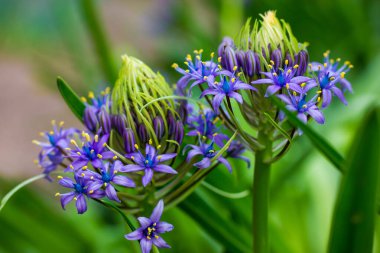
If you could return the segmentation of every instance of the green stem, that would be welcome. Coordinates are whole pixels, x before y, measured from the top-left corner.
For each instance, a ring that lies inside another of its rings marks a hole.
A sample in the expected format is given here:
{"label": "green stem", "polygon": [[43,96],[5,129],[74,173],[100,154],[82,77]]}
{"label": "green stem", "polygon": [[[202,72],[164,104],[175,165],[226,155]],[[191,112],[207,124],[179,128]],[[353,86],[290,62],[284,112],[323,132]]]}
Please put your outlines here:
{"label": "green stem", "polygon": [[117,75],[117,71],[113,61],[111,52],[107,38],[106,34],[99,19],[99,15],[94,5],[96,1],[90,0],[81,0],[80,5],[81,9],[83,18],[92,41],[93,41],[95,49],[97,53],[98,59],[99,64],[102,70],[105,77],[112,85],[116,79]]}
{"label": "green stem", "polygon": [[256,151],[255,160],[254,174],[253,191],[253,237],[254,253],[269,253],[268,232],[268,217],[269,195],[270,171],[270,161],[272,154],[272,142],[269,136],[265,132],[260,131],[258,135],[258,139],[260,143],[265,145],[265,149]]}

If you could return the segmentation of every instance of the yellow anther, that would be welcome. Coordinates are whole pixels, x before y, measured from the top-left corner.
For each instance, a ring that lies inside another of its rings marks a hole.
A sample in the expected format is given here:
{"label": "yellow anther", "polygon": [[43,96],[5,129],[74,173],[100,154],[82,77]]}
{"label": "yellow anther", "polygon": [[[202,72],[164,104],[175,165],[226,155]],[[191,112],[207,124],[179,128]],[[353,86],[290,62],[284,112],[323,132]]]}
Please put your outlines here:
{"label": "yellow anther", "polygon": [[302,87],[305,87],[306,85],[305,81],[303,84],[302,82],[300,86]]}
{"label": "yellow anther", "polygon": [[157,149],[160,149],[162,146],[161,145],[157,145]]}
{"label": "yellow anther", "polygon": [[35,159],[32,161],[36,164],[40,163],[39,162],[37,159]]}
{"label": "yellow anther", "polygon": [[268,66],[270,70],[271,68],[272,70],[273,66],[269,64]]}
{"label": "yellow anther", "polygon": [[200,55],[201,54],[203,53],[203,49],[201,49],[198,51]]}
{"label": "yellow anther", "polygon": [[99,138],[98,134],[97,136],[96,134],[94,137],[95,142],[98,142]]}
{"label": "yellow anther", "polygon": [[78,155],[82,155],[81,152],[78,151],[77,153]]}
{"label": "yellow anther", "polygon": [[104,157],[100,154],[97,154],[97,156],[100,160],[101,159]]}
{"label": "yellow anther", "polygon": [[214,133],[213,136],[214,137],[218,135],[218,133]]}
{"label": "yellow anther", "polygon": [[84,177],[86,175],[83,173],[81,173],[81,176]]}
{"label": "yellow anther", "polygon": [[307,65],[311,68],[312,68],[312,64],[310,63]]}
{"label": "yellow anther", "polygon": [[184,63],[185,65],[189,65],[189,64],[186,60]]}
{"label": "yellow anther", "polygon": [[88,168],[88,166],[84,166],[83,165],[82,170],[87,170]]}
{"label": "yellow anther", "polygon": [[295,91],[293,91],[293,96],[296,96],[297,94],[297,92]]}
{"label": "yellow anther", "polygon": [[292,67],[295,69],[296,69],[300,66],[297,64]]}
{"label": "yellow anther", "polygon": [[176,63],[174,63],[170,66],[173,68],[178,68],[178,64]]}
{"label": "yellow anther", "polygon": [[89,134],[86,133],[85,137],[87,142],[90,142],[91,140],[91,136],[90,138]]}
{"label": "yellow anther", "polygon": [[277,73],[273,73],[273,76],[277,76]]}
{"label": "yellow anther", "polygon": [[208,78],[207,76],[204,76],[203,79],[204,80],[206,81]]}
{"label": "yellow anther", "polygon": [[236,78],[232,78],[231,81],[233,84],[236,80]]}
{"label": "yellow anther", "polygon": [[51,120],[51,123],[53,126],[56,125],[56,121],[55,120]]}
{"label": "yellow anther", "polygon": [[287,82],[285,86],[287,90],[288,89],[290,88],[290,87],[288,83]]}
{"label": "yellow anther", "polygon": [[113,160],[116,160],[117,158],[116,154],[114,157],[113,155]]}
{"label": "yellow anther", "polygon": [[44,136],[46,134],[44,132],[40,132],[39,134],[40,136]]}
{"label": "yellow anther", "polygon": [[196,58],[199,62],[201,59],[199,55],[197,55]]}
{"label": "yellow anther", "polygon": [[118,173],[118,170],[114,170],[114,174]]}
{"label": "yellow anther", "polygon": [[89,194],[93,194],[94,192],[94,190],[90,190],[89,193]]}
{"label": "yellow anther", "polygon": [[222,67],[219,63],[218,68],[221,69],[222,69]]}
{"label": "yellow anther", "polygon": [[152,139],[149,139],[149,145],[152,145],[153,141],[152,143]]}
{"label": "yellow anther", "polygon": [[145,163],[148,164],[150,162],[147,160],[145,160]]}
{"label": "yellow anther", "polygon": [[301,107],[306,108],[307,108],[307,105],[304,105]]}
{"label": "yellow anther", "polygon": [[162,158],[162,156],[160,155],[158,156],[157,157],[157,158],[159,162]]}
{"label": "yellow anther", "polygon": [[213,58],[215,53],[213,52],[212,51],[210,55],[211,57],[212,58]]}
{"label": "yellow anther", "polygon": [[346,61],[345,60],[344,65],[350,65],[351,64],[350,61]]}
{"label": "yellow anther", "polygon": [[315,93],[320,94],[323,92],[320,90],[319,90]]}
{"label": "yellow anther", "polygon": [[78,146],[75,140],[73,139],[71,139],[70,142],[72,145]]}
{"label": "yellow anther", "polygon": [[151,237],[149,236],[145,237],[149,240],[151,240]]}
{"label": "yellow anther", "polygon": [[206,136],[202,136],[202,139],[205,140],[208,138]]}
{"label": "yellow anther", "polygon": [[341,78],[344,78],[346,73],[345,72],[341,72],[340,75]]}
{"label": "yellow anther", "polygon": [[334,63],[334,59],[330,59],[330,63],[333,64]]}
{"label": "yellow anther", "polygon": [[59,127],[62,127],[64,125],[64,121],[60,121],[59,123]]}
{"label": "yellow anther", "polygon": [[191,61],[192,59],[192,57],[189,53],[188,55],[187,53],[186,60]]}
{"label": "yellow anther", "polygon": [[36,140],[33,140],[32,143],[38,145],[40,144],[40,142]]}
{"label": "yellow anther", "polygon": [[355,66],[351,64],[352,65],[349,65],[350,70],[351,69]]}
{"label": "yellow anther", "polygon": [[335,77],[333,76],[332,75],[329,79],[330,81],[335,80]]}
{"label": "yellow anther", "polygon": [[199,131],[197,131],[197,135],[200,136],[201,134],[201,132]]}
{"label": "yellow anther", "polygon": [[[289,62],[287,58],[285,61],[285,65],[288,65]],[[273,63],[273,65],[274,65],[274,64]]]}
{"label": "yellow anther", "polygon": [[185,70],[186,74],[187,73],[191,72],[189,70]]}
{"label": "yellow anther", "polygon": [[106,87],[105,92],[107,94],[109,94],[111,90],[111,88],[110,87]]}
{"label": "yellow anther", "polygon": [[63,179],[63,177],[59,175],[59,176],[56,177],[59,179]]}
{"label": "yellow anther", "polygon": [[92,99],[95,97],[93,92],[91,90],[88,94],[88,96],[91,100]]}
{"label": "yellow anther", "polygon": [[74,200],[77,201],[78,200],[77,197],[74,197]]}
{"label": "yellow anther", "polygon": [[193,53],[195,54],[199,54],[198,50],[194,50]]}
{"label": "yellow anther", "polygon": [[341,58],[337,58],[336,61],[339,62],[341,61]]}
{"label": "yellow anther", "polygon": [[107,187],[108,183],[105,182],[103,185],[105,186],[103,187]]}
{"label": "yellow anther", "polygon": [[323,54],[324,57],[328,57],[329,53],[330,55],[330,50],[328,50],[324,53]]}
{"label": "yellow anther", "polygon": [[214,85],[217,85],[218,83],[218,81],[216,81],[215,80]]}
{"label": "yellow anther", "polygon": [[235,71],[239,68],[236,66],[235,66],[233,67],[233,71]]}
{"label": "yellow anther", "polygon": [[218,57],[217,61],[218,59],[218,62],[221,62],[222,57]]}
{"label": "yellow anther", "polygon": [[136,158],[133,156],[131,156],[131,159],[134,160]]}
{"label": "yellow anther", "polygon": [[87,103],[87,99],[86,98],[82,96],[81,99],[82,102]]}
{"label": "yellow anther", "polygon": [[154,228],[157,224],[155,223],[153,223]]}
{"label": "yellow anther", "polygon": [[95,151],[96,150],[92,149],[91,148],[90,153],[94,153]]}
{"label": "yellow anther", "polygon": [[240,72],[236,75],[239,77],[241,76],[242,72]]}
{"label": "yellow anther", "polygon": [[68,166],[71,167],[69,168],[73,170],[74,169],[73,165]]}
{"label": "yellow anther", "polygon": [[155,239],[159,239],[159,236],[157,235],[155,235]]}
{"label": "yellow anther", "polygon": [[55,192],[55,197],[61,196],[60,195],[60,193],[58,191],[56,194]]}
{"label": "yellow anther", "polygon": [[107,143],[103,143],[103,145],[101,146],[106,147],[107,145]]}
{"label": "yellow anther", "polygon": [[209,150],[210,153],[214,153],[216,151],[214,150]]}
{"label": "yellow anther", "polygon": [[290,69],[288,69],[287,74],[290,74],[292,70]]}
{"label": "yellow anther", "polygon": [[54,131],[49,131],[49,134],[52,135],[54,134]]}
{"label": "yellow anther", "polygon": [[273,60],[270,60],[271,65],[275,65],[275,64]]}
{"label": "yellow anther", "polygon": [[322,65],[326,68],[327,67],[327,63],[325,63]]}
{"label": "yellow anther", "polygon": [[318,97],[317,100],[317,102],[320,102],[321,98],[322,97]]}

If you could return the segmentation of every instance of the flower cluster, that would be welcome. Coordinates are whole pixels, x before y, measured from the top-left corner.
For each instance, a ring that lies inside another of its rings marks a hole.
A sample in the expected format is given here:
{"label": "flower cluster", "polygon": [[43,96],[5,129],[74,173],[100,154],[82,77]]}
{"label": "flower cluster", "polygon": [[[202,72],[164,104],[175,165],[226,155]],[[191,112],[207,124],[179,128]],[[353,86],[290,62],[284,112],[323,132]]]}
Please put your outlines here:
{"label": "flower cluster", "polygon": [[[38,162],[45,174],[58,173],[58,183],[67,190],[55,194],[60,198],[62,209],[74,200],[77,211],[80,215],[87,211],[87,201],[94,200],[105,205],[113,201],[120,210],[138,215],[146,213],[152,205],[158,203],[150,219],[138,217],[141,227],[125,237],[130,240],[140,240],[142,252],[150,252],[153,245],[157,247],[170,247],[158,234],[173,230],[173,225],[159,221],[164,205],[176,201],[172,196],[179,196],[177,191],[185,183],[185,177],[193,167],[196,172],[207,169],[211,170],[222,164],[231,172],[232,168],[227,158],[242,159],[250,163],[242,154],[245,149],[239,142],[231,139],[232,132],[223,127],[223,123],[215,112],[208,107],[192,105],[185,101],[176,101],[172,96],[173,92],[161,75],[155,73],[141,61],[131,57],[123,56],[123,62],[118,79],[112,90],[108,88],[96,95],[91,91],[87,98],[82,97],[84,108],[82,121],[86,129],[63,129],[63,122],[57,125],[53,121],[53,131],[42,134],[49,142],[33,141],[42,147]],[[220,93],[219,97],[232,96],[242,103],[242,98],[235,90],[244,88],[255,90],[239,79],[236,72],[220,71],[221,67],[214,63],[204,67],[199,51],[193,63],[189,58],[188,65],[192,72],[183,79],[183,88],[190,81],[209,84],[203,95]],[[199,182],[199,177],[194,176],[186,179]],[[177,94],[181,94],[181,85],[178,85]],[[215,101],[215,108],[219,107],[220,102]]]}

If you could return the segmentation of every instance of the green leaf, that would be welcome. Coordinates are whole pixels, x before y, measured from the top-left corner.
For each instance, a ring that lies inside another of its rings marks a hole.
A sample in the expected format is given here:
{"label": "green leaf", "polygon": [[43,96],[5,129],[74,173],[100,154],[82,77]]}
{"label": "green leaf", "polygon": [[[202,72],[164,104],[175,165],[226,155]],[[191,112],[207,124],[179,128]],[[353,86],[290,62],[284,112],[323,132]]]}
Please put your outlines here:
{"label": "green leaf", "polygon": [[304,133],[318,150],[334,165],[337,169],[343,173],[345,169],[344,166],[344,159],[339,152],[334,149],[326,140],[311,128],[298,119],[296,115],[292,112],[286,109],[283,103],[276,97],[272,96],[273,101],[280,110],[284,112],[291,124],[301,129]]}
{"label": "green leaf", "polygon": [[206,231],[222,244],[229,252],[251,252],[251,248],[247,244],[246,240],[240,236],[241,234],[239,230],[232,223],[227,220],[216,210],[211,206],[196,192],[195,192],[189,196],[186,201],[184,201],[179,204],[179,208],[193,218],[196,222],[200,224],[202,228]]}
{"label": "green leaf", "polygon": [[380,165],[380,130],[380,123],[379,118],[380,108],[376,108],[371,110],[360,127],[350,149],[346,168],[348,168],[342,180],[335,207],[334,218],[332,223],[328,253],[342,253],[346,252],[361,253],[368,253],[372,252],[377,208],[377,193]]}
{"label": "green leaf", "polygon": [[85,104],[83,103],[79,97],[65,81],[60,77],[58,77],[57,80],[57,86],[63,98],[68,106],[77,118],[82,122],[83,122],[83,117],[85,108]]}
{"label": "green leaf", "polygon": [[271,124],[282,134],[285,138],[289,140],[290,144],[292,141],[291,136],[280,126],[279,125],[268,113],[264,112],[264,114]]}

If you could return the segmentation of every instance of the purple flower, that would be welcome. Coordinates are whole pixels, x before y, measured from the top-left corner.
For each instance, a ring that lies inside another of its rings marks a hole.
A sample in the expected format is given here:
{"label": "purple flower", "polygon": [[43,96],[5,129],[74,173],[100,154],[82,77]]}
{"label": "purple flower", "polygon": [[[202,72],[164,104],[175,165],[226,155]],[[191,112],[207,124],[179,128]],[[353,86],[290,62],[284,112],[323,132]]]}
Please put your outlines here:
{"label": "purple flower", "polygon": [[136,164],[131,164],[124,167],[119,171],[126,172],[131,172],[144,170],[145,173],[142,179],[142,184],[143,182],[144,188],[152,179],[154,172],[159,172],[173,174],[178,174],[173,168],[168,165],[162,164],[161,163],[174,158],[178,154],[174,153],[166,154],[162,154],[158,155],[157,151],[154,147],[149,144],[146,144],[145,155],[143,155],[136,144],[135,147],[137,150],[137,152],[127,155],[127,157],[133,160]]}
{"label": "purple flower", "polygon": [[92,198],[101,198],[104,196],[104,192],[100,190],[92,191],[88,191],[88,187],[89,181],[82,177],[74,175],[75,182],[71,178],[58,176],[60,179],[59,184],[64,187],[69,188],[74,190],[67,193],[60,194],[62,193],[56,193],[56,196],[60,196],[62,208],[65,210],[66,205],[74,199],[76,202],[76,207],[79,214],[83,214],[87,209],[86,196]]}
{"label": "purple flower", "polygon": [[256,90],[254,87],[241,81],[239,78],[234,77],[234,73],[229,72],[229,78],[227,78],[227,75],[220,75],[221,82],[215,82],[209,85],[209,88],[202,92],[201,97],[208,95],[214,95],[212,103],[214,111],[218,114],[220,105],[225,97],[232,98],[238,102],[242,104],[243,102],[243,97],[236,91],[241,90]]}
{"label": "purple flower", "polygon": [[88,133],[83,132],[82,137],[83,141],[81,147],[74,141],[76,140],[71,140],[71,143],[76,147],[70,150],[69,158],[70,157],[75,161],[68,167],[71,169],[77,170],[80,168],[86,169],[88,164],[91,163],[94,168],[100,168],[102,165],[102,160],[110,159],[114,157],[113,152],[106,150],[105,146],[108,139],[109,135],[104,135],[99,138],[97,134],[92,141]]}
{"label": "purple flower", "polygon": [[136,230],[130,233],[125,235],[125,238],[129,240],[139,240],[142,252],[143,253],[149,253],[154,245],[159,248],[171,248],[159,235],[173,230],[174,226],[166,222],[160,221],[162,213],[164,208],[164,204],[163,200],[160,200],[157,205],[154,209],[150,217],[150,218],[143,217],[139,217],[138,219],[141,226]]}
{"label": "purple flower", "polygon": [[293,94],[293,95],[288,92],[289,94],[288,96],[284,94],[278,95],[278,96],[282,101],[286,103],[286,107],[289,111],[293,111],[297,112],[297,117],[302,121],[307,124],[307,115],[310,115],[316,122],[323,125],[325,120],[323,115],[320,111],[316,104],[319,100],[320,99],[315,99],[319,96],[317,95],[310,100],[311,101],[306,101],[306,95],[297,95]]}
{"label": "purple flower", "polygon": [[208,109],[204,109],[201,113],[193,114],[189,117],[187,123],[190,130],[187,134],[189,136],[195,136],[199,135],[204,136],[210,139],[214,139],[215,143],[220,147],[224,146],[223,141],[229,139],[228,135],[218,133],[220,129],[216,125],[216,123],[219,119],[217,115],[212,110]]}
{"label": "purple flower", "polygon": [[[217,155],[218,153],[214,148],[214,141],[211,142],[211,144],[208,144],[200,141],[200,145],[198,146],[190,144],[187,145],[184,150],[185,151],[187,147],[191,147],[191,149],[188,153],[186,160],[189,162],[192,158],[198,155],[202,155],[202,160],[194,164],[194,166],[199,167],[197,168],[204,169],[210,167],[211,163],[211,159]],[[220,162],[226,166],[230,173],[232,173],[232,168],[230,164],[226,159],[221,156],[219,156],[216,160]]]}
{"label": "purple flower", "polygon": [[38,164],[44,169],[43,173],[48,175],[48,174],[56,169],[59,164],[63,161],[64,157],[63,150],[69,146],[69,142],[68,139],[77,131],[73,128],[65,129],[61,126],[64,124],[62,120],[57,127],[56,121],[52,120],[53,130],[48,132],[41,132],[40,135],[46,139],[46,142],[42,142],[35,140],[32,142],[42,147],[42,149],[38,157]]}
{"label": "purple flower", "polygon": [[87,171],[83,173],[85,175],[90,178],[93,182],[88,185],[88,192],[92,192],[96,191],[104,186],[106,196],[111,200],[115,201],[120,202],[113,184],[131,188],[136,186],[133,180],[125,176],[119,175],[115,175],[125,167],[120,161],[117,160],[111,164],[112,163],[105,163],[101,168],[99,173],[91,171]]}
{"label": "purple flower", "polygon": [[228,149],[227,150],[229,157],[234,158],[240,159],[246,162],[247,163],[247,167],[250,168],[250,163],[251,165],[250,159],[241,155],[244,153],[245,149],[244,145],[239,141],[233,140],[235,141],[232,141]]}
{"label": "purple flower", "polygon": [[187,86],[190,82],[193,82],[189,89],[189,94],[192,88],[196,86],[206,82],[211,83],[214,81],[215,76],[217,76],[219,71],[218,65],[213,60],[214,53],[211,54],[211,60],[203,62],[201,58],[203,50],[195,50],[195,57],[194,62],[190,54],[187,55],[185,63],[188,67],[187,71],[181,68],[175,62],[172,66],[176,71],[183,75],[180,79],[177,84],[178,91],[181,95],[185,95],[185,90]]}
{"label": "purple flower", "polygon": [[[347,90],[352,93],[352,88],[350,83],[344,78],[346,73],[353,67],[347,60],[344,65],[339,68],[340,59],[339,58],[335,61],[329,58],[329,50],[324,55],[324,62],[323,64],[315,62],[311,63],[311,70],[317,74],[316,79],[322,92],[322,108],[327,107],[331,102],[333,94],[338,97],[343,104],[347,105],[347,102],[343,94],[344,91]],[[341,84],[341,88],[337,87],[337,84]]]}
{"label": "purple flower", "polygon": [[299,84],[308,82],[313,79],[303,76],[296,76],[299,65],[289,66],[288,64],[288,60],[285,60],[285,69],[279,68],[277,69],[269,65],[272,71],[268,72],[262,72],[261,74],[265,75],[268,78],[259,79],[251,83],[254,84],[270,84],[267,89],[265,95],[266,97],[270,96],[279,91],[283,88],[286,88],[297,92],[302,94],[302,90]]}
{"label": "purple flower", "polygon": [[110,111],[111,106],[111,102],[109,94],[111,88],[107,88],[96,97],[93,92],[89,92],[89,101],[84,97],[82,97],[82,101],[84,102],[86,107],[84,113],[83,120],[85,125],[91,132],[95,133],[97,128],[101,126],[103,133],[109,133],[110,121],[108,112]]}

